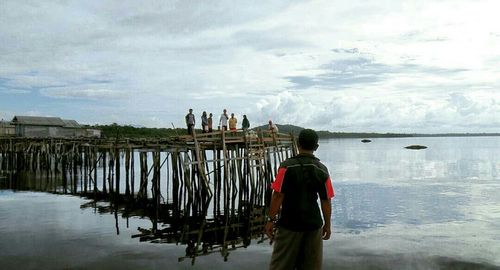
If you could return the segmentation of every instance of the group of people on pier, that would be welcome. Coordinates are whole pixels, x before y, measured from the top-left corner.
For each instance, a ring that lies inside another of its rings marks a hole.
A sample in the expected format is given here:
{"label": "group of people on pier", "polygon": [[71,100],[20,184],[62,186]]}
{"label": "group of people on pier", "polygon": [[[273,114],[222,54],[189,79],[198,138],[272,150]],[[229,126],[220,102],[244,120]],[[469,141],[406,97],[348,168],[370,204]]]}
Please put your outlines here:
{"label": "group of people on pier", "polygon": [[[223,108],[223,113],[220,115],[217,130],[222,130],[224,131],[229,130],[236,134],[238,121],[233,112],[229,117],[227,110]],[[213,132],[213,114],[209,113],[207,117],[207,111],[203,111],[201,118],[201,127],[202,133],[209,133]],[[187,132],[190,136],[192,134],[196,124],[196,118],[193,113],[193,109],[189,109],[189,113],[185,116],[185,120],[187,128]],[[250,123],[246,115],[243,115],[241,129],[246,132],[250,127]],[[278,127],[269,119],[268,129],[273,132],[278,132]]]}

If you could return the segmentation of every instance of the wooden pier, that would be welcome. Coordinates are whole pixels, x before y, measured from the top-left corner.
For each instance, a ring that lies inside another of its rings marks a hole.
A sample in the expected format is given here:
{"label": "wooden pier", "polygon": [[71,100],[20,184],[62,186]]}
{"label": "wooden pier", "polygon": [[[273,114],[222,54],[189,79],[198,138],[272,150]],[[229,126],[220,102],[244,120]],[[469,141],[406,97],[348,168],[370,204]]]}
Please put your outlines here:
{"label": "wooden pier", "polygon": [[242,133],[226,131],[155,139],[128,139],[124,138],[96,139],[0,138],[0,187],[21,190],[35,190],[83,196],[93,199],[108,201],[116,209],[120,208],[126,216],[137,214],[150,217],[153,222],[152,228],[139,228],[136,237],[143,241],[159,243],[174,243],[186,245],[186,257],[194,263],[197,256],[219,251],[226,260],[230,249],[249,246],[252,239],[264,239],[263,231],[266,209],[270,199],[270,185],[281,161],[295,154],[297,150],[295,140],[292,135],[263,131]]}

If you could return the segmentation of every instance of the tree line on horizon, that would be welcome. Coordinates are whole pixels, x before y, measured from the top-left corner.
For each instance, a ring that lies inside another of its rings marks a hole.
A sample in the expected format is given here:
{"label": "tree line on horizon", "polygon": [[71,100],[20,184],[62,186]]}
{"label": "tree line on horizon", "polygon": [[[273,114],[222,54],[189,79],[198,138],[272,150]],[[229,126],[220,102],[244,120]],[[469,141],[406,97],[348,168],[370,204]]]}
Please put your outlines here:
{"label": "tree line on horizon", "polygon": [[[119,125],[114,123],[110,125],[95,125],[91,127],[101,129],[103,137],[110,138],[114,138],[118,137],[125,138],[160,138],[178,136],[187,134],[187,128],[158,128],[136,127],[129,125]],[[336,138],[380,138],[403,137],[435,137],[474,136],[500,136],[500,133],[451,133],[431,134],[415,133],[411,134],[399,133],[377,133],[361,132],[357,133],[353,132],[334,132],[321,130],[317,130],[318,135],[321,139]],[[293,125],[283,125],[277,124],[280,133],[292,134],[296,136],[305,128]],[[250,128],[255,131],[259,130],[266,130],[268,126],[266,125]],[[197,133],[201,133],[201,129],[195,129]]]}
{"label": "tree line on horizon", "polygon": [[[102,131],[102,135],[107,138],[114,138],[118,137],[127,138],[157,138],[177,136],[187,134],[187,128],[159,128],[137,127],[130,125],[119,125],[115,123],[109,125],[96,125],[91,127],[99,129]],[[317,130],[318,136],[323,139],[330,138],[371,138],[394,137],[411,137],[417,134],[379,133],[361,133],[339,132],[333,132],[321,130]],[[305,128],[293,125],[283,125],[277,124],[280,133],[292,134],[296,136]],[[252,130],[266,130],[268,125],[263,125],[256,127],[250,129]],[[201,133],[201,129],[196,129],[196,133]]]}

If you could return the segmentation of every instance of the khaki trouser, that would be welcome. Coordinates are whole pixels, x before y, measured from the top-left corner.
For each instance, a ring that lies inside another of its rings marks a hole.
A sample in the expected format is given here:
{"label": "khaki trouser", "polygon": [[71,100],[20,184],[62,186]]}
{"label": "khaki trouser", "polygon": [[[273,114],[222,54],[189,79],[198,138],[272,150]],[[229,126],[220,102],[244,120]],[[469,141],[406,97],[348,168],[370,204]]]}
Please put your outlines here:
{"label": "khaki trouser", "polygon": [[274,246],[269,270],[290,270],[294,269],[305,270],[310,270],[321,269],[322,265],[322,251],[323,247],[322,238],[322,228],[312,231],[300,232],[288,230],[283,228],[279,228],[276,233]]}

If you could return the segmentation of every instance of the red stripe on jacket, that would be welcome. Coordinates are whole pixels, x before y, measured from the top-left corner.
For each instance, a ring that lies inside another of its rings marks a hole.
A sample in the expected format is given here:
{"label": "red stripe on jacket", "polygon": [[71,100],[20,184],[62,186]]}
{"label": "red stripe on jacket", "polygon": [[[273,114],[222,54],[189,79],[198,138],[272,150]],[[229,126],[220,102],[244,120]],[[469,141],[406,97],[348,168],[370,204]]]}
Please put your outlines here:
{"label": "red stripe on jacket", "polygon": [[275,191],[277,192],[281,192],[281,190],[284,178],[286,171],[286,167],[280,167],[278,171],[277,175],[274,182],[271,184],[271,188]]}
{"label": "red stripe on jacket", "polygon": [[327,193],[327,198],[330,199],[335,196],[335,194],[332,184],[330,176],[329,175],[328,179],[327,179],[325,184]]}

